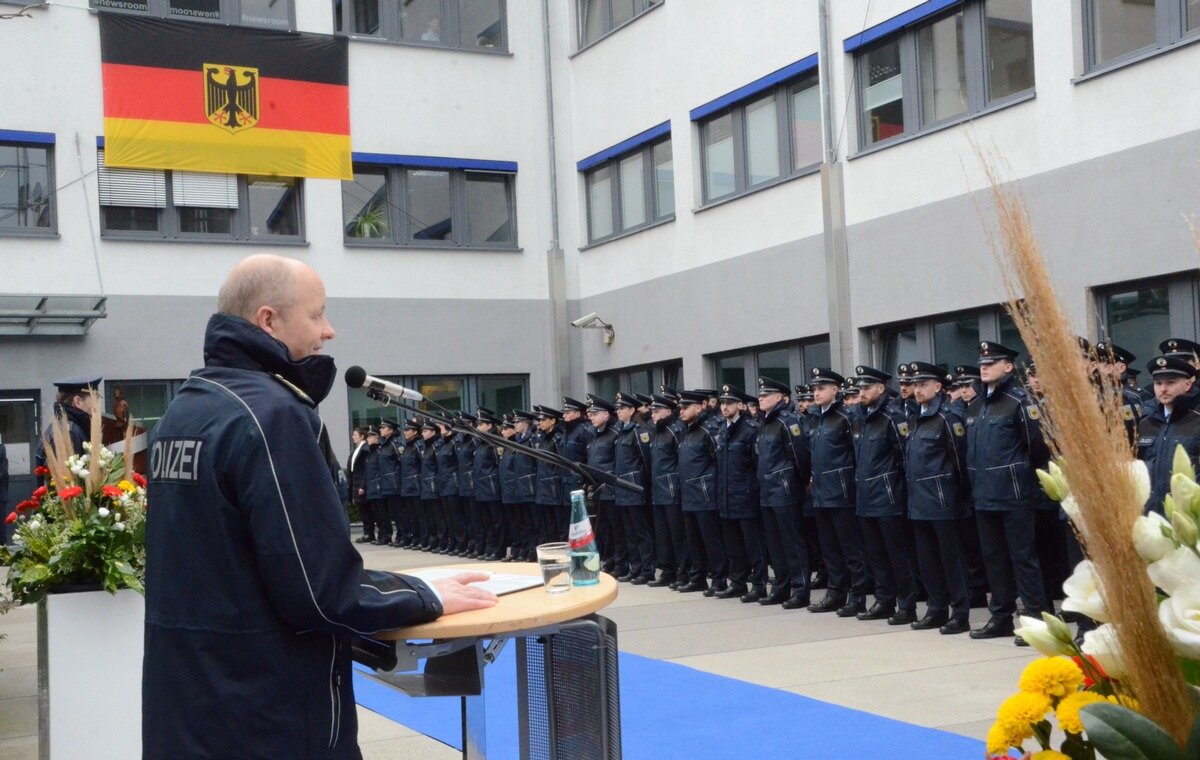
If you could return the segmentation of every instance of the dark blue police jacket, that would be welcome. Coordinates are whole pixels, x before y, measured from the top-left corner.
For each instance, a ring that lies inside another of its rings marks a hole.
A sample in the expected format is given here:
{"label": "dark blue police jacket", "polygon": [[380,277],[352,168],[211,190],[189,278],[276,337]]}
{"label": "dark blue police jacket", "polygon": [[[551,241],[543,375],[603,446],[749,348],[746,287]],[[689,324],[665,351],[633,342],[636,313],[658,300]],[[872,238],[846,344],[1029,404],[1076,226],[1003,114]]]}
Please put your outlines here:
{"label": "dark blue police jacket", "polygon": [[[602,431],[595,431],[594,435],[588,442],[586,463],[597,470],[610,474],[615,474],[616,460],[615,446],[617,437],[616,426],[621,424],[614,419],[609,422]],[[597,501],[614,502],[614,490],[611,485],[605,484],[597,488],[595,492]]]}
{"label": "dark blue police jacket", "polygon": [[1049,453],[1040,429],[1040,409],[1023,388],[1016,384],[1012,375],[999,382],[989,397],[985,389],[967,407],[967,466],[975,508],[982,511],[1006,511],[1036,508],[1041,488],[1036,476],[1036,469],[1047,465]]}
{"label": "dark blue police jacket", "polygon": [[385,437],[379,436],[379,448],[377,454],[382,494],[383,498],[401,496],[400,463],[400,453],[404,445],[399,439],[400,433],[393,432],[391,436]]}
{"label": "dark blue police jacket", "polygon": [[457,496],[459,492],[458,457],[451,438],[443,436],[436,439],[434,445],[438,483],[437,489],[440,497]]}
{"label": "dark blue police jacket", "polygon": [[315,405],[327,395],[336,373],[331,359],[318,355],[293,363],[284,345],[240,318],[219,314],[210,319],[205,338],[205,367],[192,373],[156,428],[151,441],[148,524],[142,714],[143,758],[360,758],[351,674],[350,637],[436,619],[443,610],[433,590],[417,579],[366,570],[350,541],[347,519],[317,440],[321,425]]}
{"label": "dark blue police jacket", "polygon": [[763,508],[780,509],[794,509],[806,491],[811,475],[811,458],[804,422],[797,414],[780,403],[765,414],[755,443],[757,452],[757,473],[760,489],[760,502]]}
{"label": "dark blue police jacket", "polygon": [[[555,464],[538,460],[535,464],[535,474],[537,482],[534,503],[544,506],[558,506],[564,503],[563,486],[563,469]],[[539,431],[531,437],[530,444],[537,449],[556,454],[560,452],[563,438],[559,422],[549,434]]]}
{"label": "dark blue police jacket", "polygon": [[965,469],[966,433],[963,421],[947,397],[942,394],[930,402],[925,413],[919,411],[910,418],[906,447],[906,467],[908,511],[911,520],[946,520],[963,518],[970,514],[969,488]]}
{"label": "dark blue police jacket", "polygon": [[501,497],[500,501],[507,506],[519,503],[517,496],[519,472],[519,465],[517,453],[512,450],[505,448],[500,451],[498,461],[500,489]]}
{"label": "dark blue police jacket", "polygon": [[861,517],[877,517],[904,516],[906,509],[904,463],[903,451],[908,425],[899,408],[883,400],[875,408],[861,407],[860,428],[855,437],[856,514]]}
{"label": "dark blue police jacket", "polygon": [[377,501],[383,498],[380,464],[379,443],[369,445],[369,449],[366,454],[365,473],[365,498],[369,501]]}
{"label": "dark blue police jacket", "polygon": [[684,511],[713,511],[717,510],[716,461],[716,445],[702,418],[697,418],[685,426],[678,448],[678,475],[681,486],[681,506]]}
{"label": "dark blue police jacket", "polygon": [[855,459],[853,433],[861,421],[846,408],[841,400],[833,402],[823,414],[819,409],[815,414],[809,431],[813,473],[812,492],[812,504],[814,509],[829,508],[852,508],[855,504]]}
{"label": "dark blue police jacket", "polygon": [[616,490],[614,499],[617,506],[637,507],[645,505],[649,496],[650,432],[640,424],[632,421],[627,423],[615,423],[616,435],[614,446],[614,472],[620,479],[643,487],[644,491],[640,493],[623,489]]}
{"label": "dark blue police jacket", "polygon": [[[563,441],[560,453],[564,458],[576,463],[588,463],[588,446],[595,433],[594,428],[584,420],[579,419],[572,422],[563,422]],[[562,475],[563,483],[563,502],[569,504],[570,492],[583,489],[583,480],[578,474],[565,470]]]}
{"label": "dark blue police jacket", "polygon": [[472,480],[474,484],[474,498],[477,503],[490,503],[499,502],[501,498],[497,451],[495,447],[489,443],[481,441],[476,444],[474,450],[472,468]]}
{"label": "dark blue police jacket", "polygon": [[413,444],[418,450],[420,458],[420,500],[437,501],[439,496],[438,483],[438,474],[435,444],[436,439],[427,440],[422,439]]}
{"label": "dark blue police jacket", "polygon": [[[399,466],[400,496],[410,498],[421,498],[421,483],[422,467],[421,463],[422,451],[420,444],[421,440],[419,436],[410,441],[400,438],[396,443],[399,459]],[[400,432],[395,435],[404,435]]]}
{"label": "dark blue police jacket", "polygon": [[1146,406],[1146,414],[1139,423],[1137,446],[1138,457],[1147,463],[1151,484],[1151,495],[1146,505],[1147,510],[1164,514],[1163,499],[1170,491],[1170,481],[1176,447],[1183,446],[1192,464],[1196,466],[1200,451],[1200,388],[1193,387],[1191,391],[1175,400],[1169,420],[1162,405],[1156,401]]}
{"label": "dark blue police jacket", "polygon": [[751,519],[759,517],[759,492],[755,448],[758,426],[755,421],[742,414],[732,424],[722,423],[717,436],[717,466],[718,512],[723,519]]}
{"label": "dark blue police jacket", "polygon": [[461,497],[468,499],[474,499],[474,482],[473,473],[474,451],[476,444],[476,439],[466,433],[458,432],[453,437],[458,469],[458,492]]}
{"label": "dark blue police jacket", "polygon": [[683,432],[683,425],[674,417],[668,417],[656,423],[651,436],[651,473],[652,477],[651,504],[658,506],[678,506],[680,502],[678,475],[678,444]]}
{"label": "dark blue police jacket", "polygon": [[[515,499],[518,504],[533,504],[536,493],[537,462],[526,454],[513,452],[517,458],[515,463],[516,475],[516,486]],[[532,444],[532,434],[528,433],[516,436],[515,441],[528,447]]]}

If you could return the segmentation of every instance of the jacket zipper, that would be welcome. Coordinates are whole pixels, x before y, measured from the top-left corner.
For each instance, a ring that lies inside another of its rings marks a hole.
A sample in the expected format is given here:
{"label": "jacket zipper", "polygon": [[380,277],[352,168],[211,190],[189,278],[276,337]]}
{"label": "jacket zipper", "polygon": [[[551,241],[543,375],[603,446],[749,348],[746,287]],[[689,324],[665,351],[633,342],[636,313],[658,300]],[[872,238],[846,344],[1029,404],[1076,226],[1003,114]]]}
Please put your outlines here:
{"label": "jacket zipper", "polygon": [[333,636],[333,654],[331,661],[330,681],[332,718],[331,719],[331,736],[328,747],[332,748],[336,745],[340,732],[340,675],[336,673],[337,653],[337,639]]}

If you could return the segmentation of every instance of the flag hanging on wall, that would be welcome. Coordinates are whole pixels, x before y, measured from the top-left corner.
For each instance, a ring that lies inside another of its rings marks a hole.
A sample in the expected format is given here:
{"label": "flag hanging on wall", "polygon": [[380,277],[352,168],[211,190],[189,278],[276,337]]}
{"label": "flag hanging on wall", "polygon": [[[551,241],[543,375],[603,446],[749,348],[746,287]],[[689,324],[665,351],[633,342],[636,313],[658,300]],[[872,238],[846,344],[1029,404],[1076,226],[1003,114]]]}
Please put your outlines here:
{"label": "flag hanging on wall", "polygon": [[105,162],[106,166],[186,170],[190,171],[352,179],[349,127],[348,39],[307,33],[294,33],[100,13],[104,108]]}

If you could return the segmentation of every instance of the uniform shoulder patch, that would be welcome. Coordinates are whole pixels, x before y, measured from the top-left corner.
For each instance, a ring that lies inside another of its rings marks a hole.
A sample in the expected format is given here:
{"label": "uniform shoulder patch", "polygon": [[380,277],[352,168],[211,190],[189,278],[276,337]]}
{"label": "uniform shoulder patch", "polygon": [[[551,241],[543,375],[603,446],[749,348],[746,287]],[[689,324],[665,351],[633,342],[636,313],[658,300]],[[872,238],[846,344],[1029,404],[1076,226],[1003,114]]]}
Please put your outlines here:
{"label": "uniform shoulder patch", "polygon": [[1037,420],[1040,419],[1040,409],[1035,405],[1030,405],[1026,407],[1026,412],[1029,419]]}
{"label": "uniform shoulder patch", "polygon": [[800,425],[796,423],[792,423],[788,429],[792,436],[798,436],[802,435],[802,430]]}
{"label": "uniform shoulder patch", "polygon": [[952,431],[956,437],[961,437],[965,436],[965,428],[961,422],[954,422],[952,425]]}
{"label": "uniform shoulder patch", "polygon": [[1127,404],[1127,405],[1122,406],[1121,411],[1122,418],[1127,421],[1132,421],[1134,418],[1134,411],[1132,406]]}
{"label": "uniform shoulder patch", "polygon": [[397,448],[398,453],[403,454],[406,448],[406,446],[402,445],[398,445]]}
{"label": "uniform shoulder patch", "polygon": [[639,438],[644,443],[648,443],[650,439],[649,434],[645,432],[641,432]]}
{"label": "uniform shoulder patch", "polygon": [[897,426],[898,431],[900,435],[905,437],[909,435],[909,426],[907,422],[900,422]]}
{"label": "uniform shoulder patch", "polygon": [[315,404],[309,395],[300,388],[286,379],[282,376],[278,374],[274,374],[273,377],[297,396],[306,402],[315,405]]}

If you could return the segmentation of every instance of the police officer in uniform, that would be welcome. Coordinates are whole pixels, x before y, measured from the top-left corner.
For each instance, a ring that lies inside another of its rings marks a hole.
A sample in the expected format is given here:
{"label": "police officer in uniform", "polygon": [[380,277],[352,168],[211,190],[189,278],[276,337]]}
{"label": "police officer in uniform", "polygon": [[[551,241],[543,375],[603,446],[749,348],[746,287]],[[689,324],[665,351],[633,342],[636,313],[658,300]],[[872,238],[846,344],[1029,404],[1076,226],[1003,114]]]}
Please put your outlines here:
{"label": "police officer in uniform", "polygon": [[[1018,352],[993,341],[982,341],[980,347],[979,365],[985,389],[967,408],[967,462],[982,553],[991,593],[989,622],[969,634],[976,640],[1012,635],[1017,593],[1021,596],[1027,616],[1036,617],[1049,608],[1035,546],[1035,510],[1041,490],[1034,471],[1048,462],[1049,454],[1040,429],[1040,410],[1012,374]],[[1020,646],[1028,645],[1019,636],[1014,641]]]}
{"label": "police officer in uniform", "polygon": [[911,376],[911,369],[909,363],[901,363],[897,369],[897,380],[899,388],[899,394],[906,418],[910,418],[919,411],[919,405],[915,400],[912,386],[914,381]]}
{"label": "police officer in uniform", "polygon": [[815,419],[809,431],[813,473],[812,498],[829,585],[824,599],[808,608],[811,613],[836,612],[841,617],[853,617],[865,610],[865,598],[869,582],[864,559],[859,526],[855,518],[855,469],[854,436],[859,425],[857,415],[847,409],[837,395],[846,378],[829,368],[814,367],[810,381],[814,396]]}
{"label": "police officer in uniform", "polygon": [[[98,403],[100,385],[102,381],[102,377],[73,377],[58,380],[54,382],[57,392],[52,411],[55,419],[65,419],[72,450],[59,456],[64,460],[72,454],[80,455],[84,454],[83,443],[90,439],[90,415]],[[45,466],[46,462],[42,447],[43,443],[39,442],[36,460],[36,466]],[[43,440],[53,446],[52,427],[48,425],[43,435]]]}
{"label": "police officer in uniform", "polygon": [[641,401],[632,394],[617,392],[615,405],[618,422],[614,427],[616,434],[614,445],[614,473],[621,479],[645,487],[642,494],[619,488],[614,495],[615,515],[621,522],[620,535],[624,540],[629,569],[625,575],[618,577],[619,581],[642,585],[654,580],[654,538],[648,516],[646,502],[650,495],[650,433],[644,426],[635,420],[636,410]]}
{"label": "police officer in uniform", "polygon": [[1150,475],[1151,495],[1146,506],[1147,510],[1164,514],[1163,499],[1169,493],[1174,457],[1177,446],[1182,446],[1195,467],[1200,456],[1200,388],[1195,387],[1196,367],[1182,358],[1162,356],[1149,361],[1147,369],[1153,377],[1156,400],[1147,405],[1147,414],[1141,419],[1138,430],[1137,449],[1138,457],[1146,463]]}
{"label": "police officer in uniform", "polygon": [[860,390],[861,425],[855,440],[856,513],[861,527],[865,552],[874,579],[876,603],[870,609],[857,615],[860,620],[896,619],[895,625],[914,622],[917,591],[905,516],[907,510],[904,469],[904,439],[908,432],[908,424],[898,405],[889,405],[885,388],[892,375],[874,368],[861,365],[856,368],[856,377]]}
{"label": "police officer in uniform", "polygon": [[1130,364],[1136,360],[1136,356],[1127,350],[1108,341],[1100,341],[1095,344],[1095,356],[1098,363],[1097,372],[1119,386],[1122,404],[1121,416],[1133,446],[1136,442],[1138,424],[1140,420],[1143,401],[1141,395],[1123,383]]}
{"label": "police officer in uniform", "polygon": [[[568,460],[580,464],[588,463],[588,447],[596,431],[585,418],[587,404],[565,395],[562,400],[562,411],[563,439],[560,454]],[[584,489],[583,480],[577,473],[563,470],[563,498],[556,524],[560,535],[565,536],[569,527],[570,509],[570,495],[572,491]],[[601,529],[598,525],[593,528]]]}
{"label": "police officer in uniform", "polygon": [[432,420],[426,419],[421,422],[420,439],[415,442],[420,458],[420,477],[418,517],[423,516],[426,522],[432,552],[438,554],[448,554],[448,531],[442,508],[438,486],[439,481],[438,476],[435,442],[438,435],[438,428]]}
{"label": "police officer in uniform", "polygon": [[377,510],[378,535],[374,545],[388,545],[393,543],[393,527],[396,545],[404,544],[398,516],[401,512],[400,479],[400,457],[395,435],[396,423],[390,419],[381,419],[379,423],[380,438],[377,453],[377,465],[379,472],[381,492],[381,498],[383,505],[382,514]]}
{"label": "police officer in uniform", "polygon": [[1137,378],[1142,372],[1134,367],[1128,367],[1122,380],[1125,387],[1137,395],[1140,399],[1143,407],[1150,401],[1154,400],[1154,394],[1149,390],[1139,386]]}
{"label": "police officer in uniform", "polygon": [[[537,523],[541,526],[541,533],[536,543],[563,541],[567,533],[569,514],[564,518],[562,514],[564,501],[563,486],[564,469],[555,464],[538,460],[535,464],[536,485],[533,509],[541,514]],[[563,439],[561,420],[563,414],[552,406],[534,405],[533,412],[537,429],[529,441],[532,447],[553,454],[561,454]]]}
{"label": "police officer in uniform", "polygon": [[438,422],[439,434],[434,443],[438,494],[446,520],[447,530],[447,553],[451,556],[466,557],[468,537],[460,497],[458,469],[458,458],[454,443],[454,431],[446,422]]}
{"label": "police officer in uniform", "polygon": [[654,587],[666,586],[674,590],[686,579],[688,560],[687,544],[680,498],[680,487],[678,475],[678,445],[684,429],[675,414],[675,401],[670,397],[660,394],[653,396],[649,407],[653,426],[650,445],[651,498],[655,543],[655,564],[662,571],[657,579],[649,581],[648,585]]}
{"label": "police officer in uniform", "polygon": [[810,575],[808,552],[800,532],[799,523],[801,496],[811,478],[811,462],[808,438],[801,417],[791,409],[788,385],[761,376],[758,380],[758,399],[762,414],[762,422],[755,442],[761,509],[768,554],[775,582],[769,595],[759,600],[762,605],[782,604],[785,609],[806,608],[811,602],[809,585]]}
{"label": "police officer in uniform", "polygon": [[[617,577],[627,576],[629,571],[627,550],[625,545],[624,526],[614,508],[615,500],[614,489],[609,485],[601,485],[596,491],[597,523],[594,527],[603,570]],[[615,446],[618,433],[615,417],[615,405],[593,394],[587,394],[587,418],[595,433],[588,443],[586,463],[592,468],[612,475],[616,474]]]}
{"label": "police officer in uniform", "polygon": [[908,367],[914,401],[918,404],[918,413],[910,418],[906,446],[906,477],[908,493],[908,512],[915,539],[917,560],[928,595],[926,615],[910,625],[917,630],[937,628],[946,636],[970,631],[968,616],[970,608],[966,579],[966,568],[961,554],[959,526],[970,513],[966,467],[966,430],[962,419],[943,394],[943,374],[940,367],[926,362],[911,362]]}
{"label": "police officer in uniform", "polygon": [[[520,549],[518,556],[529,562],[537,562],[536,549],[543,531],[541,520],[541,510],[536,510],[534,506],[537,484],[537,462],[526,454],[517,452],[519,457],[517,465],[517,497],[519,508],[524,516],[524,533],[519,537]],[[517,443],[528,447],[532,445],[535,418],[533,412],[525,410],[514,410],[513,414],[516,433],[514,438]]]}
{"label": "police officer in uniform", "polygon": [[[481,516],[481,508],[475,503],[474,470],[474,455],[478,440],[472,435],[462,431],[455,433],[454,442],[457,465],[460,504],[464,517],[467,534],[467,559],[478,559],[484,555],[484,542],[486,520]],[[458,417],[463,423],[474,427],[477,423],[477,417],[460,411]]]}
{"label": "police officer in uniform", "polygon": [[375,521],[372,507],[366,496],[366,465],[370,449],[368,441],[368,428],[364,426],[356,426],[352,433],[353,449],[347,462],[349,501],[358,507],[363,528],[362,534],[354,543],[368,543],[374,541],[375,531]]}
{"label": "police officer in uniform", "polygon": [[716,437],[718,506],[726,555],[729,562],[729,587],[716,595],[717,599],[739,597],[743,603],[753,603],[765,598],[767,570],[763,548],[755,442],[759,425],[745,414],[748,395],[732,385],[724,384],[719,399],[723,422]]}
{"label": "police officer in uniform", "polygon": [[[483,547],[481,558],[487,561],[498,561],[502,559],[506,542],[503,509],[501,498],[499,464],[497,446],[480,440],[474,451],[474,458],[472,464],[475,502],[482,524],[481,542]],[[485,433],[492,433],[501,422],[490,408],[478,407],[476,429]]]}
{"label": "police officer in uniform", "polygon": [[[707,403],[707,394],[703,391],[685,391],[680,394],[679,409],[680,420],[685,427],[679,443],[678,456],[678,474],[690,565],[687,580],[676,590],[683,593],[701,592],[710,597],[726,589],[728,568],[722,537],[717,499],[717,483],[716,442],[705,426],[704,410]],[[707,582],[706,575],[714,580],[711,586]]]}
{"label": "police officer in uniform", "polygon": [[[517,494],[520,464],[517,453],[512,449],[501,447],[498,452],[502,512],[503,516],[505,541],[500,550],[501,561],[508,562],[519,559],[523,552],[520,541],[526,527],[524,523],[525,514],[520,508]],[[515,418],[511,413],[501,419],[501,435],[505,440],[516,441]],[[511,546],[511,554],[507,553]]]}
{"label": "police officer in uniform", "polygon": [[[400,511],[393,515],[398,535],[391,545],[398,547],[416,545],[419,550],[431,550],[433,535],[418,536],[418,524],[417,520],[421,495],[421,450],[416,444],[419,439],[422,423],[414,417],[405,422],[402,433],[403,440],[398,444],[400,488]],[[425,526],[430,528],[427,516]]]}
{"label": "police officer in uniform", "polygon": [[1187,362],[1200,371],[1200,343],[1184,338],[1168,338],[1160,343],[1159,349],[1166,358],[1176,358]]}

